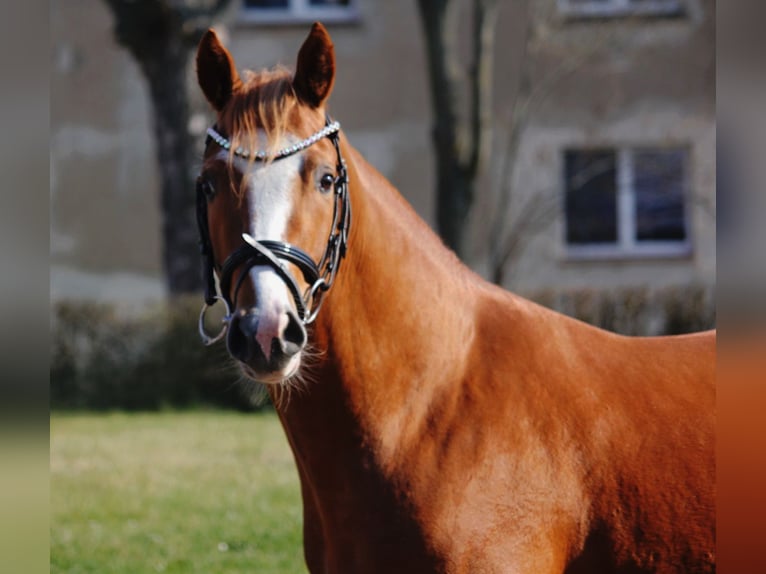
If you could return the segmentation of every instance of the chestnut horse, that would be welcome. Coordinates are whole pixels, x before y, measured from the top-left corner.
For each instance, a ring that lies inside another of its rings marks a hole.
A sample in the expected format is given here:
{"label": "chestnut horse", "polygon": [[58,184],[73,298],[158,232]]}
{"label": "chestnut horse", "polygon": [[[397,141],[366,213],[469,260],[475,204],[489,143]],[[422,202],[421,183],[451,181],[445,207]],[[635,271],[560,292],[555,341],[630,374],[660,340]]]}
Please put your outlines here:
{"label": "chestnut horse", "polygon": [[[461,264],[397,192],[348,142],[325,108],[336,75],[333,45],[324,27],[315,23],[298,56],[295,75],[281,68],[240,76],[232,58],[212,30],[205,33],[197,52],[197,81],[218,118],[210,129],[197,189],[200,232],[208,282],[207,305],[221,298],[228,309],[220,336],[205,335],[204,308],[200,323],[207,344],[225,337],[228,349],[247,376],[268,385],[297,464],[304,504],[304,558],[311,573],[442,573],[711,572],[715,570],[714,384],[715,332],[676,337],[632,338],[612,334],[549,310],[485,282]],[[286,391],[298,385],[288,401],[280,401]]]}

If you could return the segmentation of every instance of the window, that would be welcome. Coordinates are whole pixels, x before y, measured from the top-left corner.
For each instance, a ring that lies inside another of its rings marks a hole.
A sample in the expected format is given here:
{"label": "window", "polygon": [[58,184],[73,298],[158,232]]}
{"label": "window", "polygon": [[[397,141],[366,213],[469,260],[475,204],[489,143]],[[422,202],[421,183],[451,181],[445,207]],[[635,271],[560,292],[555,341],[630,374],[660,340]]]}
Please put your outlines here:
{"label": "window", "polygon": [[663,16],[680,15],[683,11],[683,0],[558,0],[559,11],[568,16],[597,17],[606,17],[636,15],[649,16],[647,15]]}
{"label": "window", "polygon": [[565,238],[568,255],[575,258],[609,256],[669,256],[686,255],[690,253],[686,211],[687,151],[682,148],[627,148],[623,149],[600,149],[568,150],[564,152]]}
{"label": "window", "polygon": [[247,22],[270,24],[284,24],[309,23],[318,20],[324,23],[352,22],[359,19],[356,0],[243,0],[240,20]]}

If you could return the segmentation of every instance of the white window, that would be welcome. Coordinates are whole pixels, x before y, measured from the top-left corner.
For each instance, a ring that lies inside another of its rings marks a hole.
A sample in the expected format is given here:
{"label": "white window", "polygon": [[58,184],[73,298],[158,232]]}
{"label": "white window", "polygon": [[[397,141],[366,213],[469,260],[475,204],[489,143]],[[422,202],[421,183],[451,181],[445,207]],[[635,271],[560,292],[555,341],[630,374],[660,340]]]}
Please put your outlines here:
{"label": "white window", "polygon": [[318,21],[325,23],[353,22],[359,19],[359,13],[357,9],[357,0],[242,0],[241,20],[247,22],[270,24],[284,24],[307,23]]}
{"label": "white window", "polygon": [[638,15],[648,16],[677,15],[683,13],[683,0],[558,0],[559,11],[568,16],[597,17],[604,17]]}
{"label": "white window", "polygon": [[566,255],[571,258],[589,258],[635,256],[658,257],[687,255],[691,253],[687,209],[688,154],[685,148],[604,148],[600,149],[572,149],[564,151],[564,202]]}

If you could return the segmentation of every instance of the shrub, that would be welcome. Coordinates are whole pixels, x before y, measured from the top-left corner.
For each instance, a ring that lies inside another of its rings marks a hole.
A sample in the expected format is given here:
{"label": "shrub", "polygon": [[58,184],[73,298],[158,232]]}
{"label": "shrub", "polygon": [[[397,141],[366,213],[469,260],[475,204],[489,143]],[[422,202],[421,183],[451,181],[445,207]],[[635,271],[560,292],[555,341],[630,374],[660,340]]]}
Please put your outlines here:
{"label": "shrub", "polygon": [[[259,409],[264,395],[251,383],[244,382],[223,344],[205,348],[199,340],[196,323],[200,304],[198,297],[187,297],[135,314],[128,314],[113,305],[81,302],[60,302],[53,306],[50,399],[53,408],[150,410],[168,407],[184,407],[206,405],[247,410]],[[713,289],[704,285],[653,290],[648,288],[550,290],[530,295],[539,303],[589,323],[627,335],[678,334],[712,328],[716,322]]]}
{"label": "shrub", "polygon": [[85,302],[60,302],[53,306],[50,397],[52,408],[67,408],[149,410],[172,407],[211,405],[250,411],[259,405],[251,387],[240,383],[241,376],[223,346],[205,347],[199,341],[196,323],[199,307],[199,298],[180,298],[167,305],[157,305],[138,314],[128,314],[114,305]]}
{"label": "shrub", "polygon": [[716,318],[714,288],[702,285],[651,289],[647,287],[604,289],[571,289],[556,291],[548,290],[530,294],[530,298],[543,305],[583,321],[621,334],[638,336],[684,334],[714,328]]}

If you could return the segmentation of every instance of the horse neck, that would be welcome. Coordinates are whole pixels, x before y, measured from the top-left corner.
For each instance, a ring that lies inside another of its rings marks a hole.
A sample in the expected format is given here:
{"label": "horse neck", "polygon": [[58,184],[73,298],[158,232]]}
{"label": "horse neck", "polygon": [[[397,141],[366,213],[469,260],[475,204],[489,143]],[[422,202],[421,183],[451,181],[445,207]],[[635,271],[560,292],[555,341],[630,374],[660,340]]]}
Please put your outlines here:
{"label": "horse neck", "polygon": [[[349,146],[344,146],[343,152],[348,161],[353,219],[347,255],[318,316],[312,337],[319,357],[307,376],[310,381],[305,392],[294,395],[282,416],[294,449],[301,442],[320,441],[323,433],[335,430],[342,436],[359,435],[385,459],[402,437],[402,433],[416,432],[420,421],[427,416],[428,397],[460,379],[473,335],[472,275],[444,245],[386,179]],[[331,429],[327,426],[328,416],[335,420]]]}

